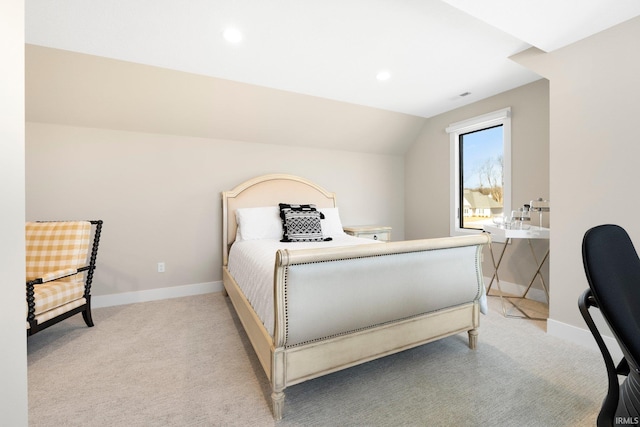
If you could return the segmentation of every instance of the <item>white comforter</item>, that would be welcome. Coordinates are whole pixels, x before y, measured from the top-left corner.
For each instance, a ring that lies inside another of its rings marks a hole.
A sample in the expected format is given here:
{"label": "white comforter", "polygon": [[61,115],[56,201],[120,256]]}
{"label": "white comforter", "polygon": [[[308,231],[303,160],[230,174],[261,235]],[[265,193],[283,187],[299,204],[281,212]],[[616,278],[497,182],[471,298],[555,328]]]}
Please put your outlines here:
{"label": "white comforter", "polygon": [[270,334],[273,335],[274,323],[274,277],[275,255],[278,249],[301,249],[320,248],[368,244],[384,244],[370,239],[358,238],[344,234],[334,237],[332,241],[324,242],[315,242],[285,243],[275,239],[271,239],[236,241],[231,247],[229,255],[228,268],[246,297]]}

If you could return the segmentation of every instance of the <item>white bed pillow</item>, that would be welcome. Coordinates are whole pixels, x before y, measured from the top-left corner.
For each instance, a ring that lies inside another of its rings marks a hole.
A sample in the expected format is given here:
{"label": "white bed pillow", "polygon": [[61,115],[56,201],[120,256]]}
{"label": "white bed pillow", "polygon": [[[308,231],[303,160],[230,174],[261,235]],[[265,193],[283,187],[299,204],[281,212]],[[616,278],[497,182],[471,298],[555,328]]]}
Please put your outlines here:
{"label": "white bed pillow", "polygon": [[323,208],[317,209],[324,214],[324,219],[321,220],[322,233],[326,237],[333,237],[345,234],[343,228],[339,215],[339,212],[337,207],[333,208]]}
{"label": "white bed pillow", "polygon": [[236,209],[236,220],[238,227],[237,239],[242,240],[282,239],[282,222],[279,215],[279,207],[275,206],[268,207],[244,208]]}

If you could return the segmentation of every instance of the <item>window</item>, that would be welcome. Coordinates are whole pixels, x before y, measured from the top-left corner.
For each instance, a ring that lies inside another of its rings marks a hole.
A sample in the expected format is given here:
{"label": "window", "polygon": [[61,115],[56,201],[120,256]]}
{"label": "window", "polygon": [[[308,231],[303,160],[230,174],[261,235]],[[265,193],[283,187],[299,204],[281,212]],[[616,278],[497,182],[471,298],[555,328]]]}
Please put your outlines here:
{"label": "window", "polygon": [[451,166],[450,227],[451,235],[471,234],[480,232],[484,223],[490,222],[493,216],[511,212],[511,138],[510,107],[450,125],[446,130],[450,135]]}

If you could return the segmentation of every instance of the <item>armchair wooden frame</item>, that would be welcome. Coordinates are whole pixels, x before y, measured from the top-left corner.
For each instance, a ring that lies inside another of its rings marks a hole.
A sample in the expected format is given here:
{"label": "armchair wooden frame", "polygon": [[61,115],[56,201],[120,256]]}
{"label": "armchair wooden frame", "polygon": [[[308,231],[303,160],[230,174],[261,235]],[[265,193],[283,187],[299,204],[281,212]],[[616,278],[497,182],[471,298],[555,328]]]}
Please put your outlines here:
{"label": "armchair wooden frame", "polygon": [[[99,243],[103,224],[103,220],[90,220],[94,230],[91,248],[91,252],[88,258],[88,264],[77,269],[69,274],[62,275],[53,279],[56,280],[81,274],[86,272],[84,280],[84,290],[83,297],[85,301],[80,305],[74,307],[40,323],[37,321],[35,310],[35,286],[51,281],[51,279],[37,278],[32,280],[26,281],[27,321],[27,336],[30,336],[78,313],[82,313],[83,319],[88,327],[94,326],[91,313],[91,288],[96,262]],[[38,223],[55,222],[65,222],[63,221],[37,221]]]}

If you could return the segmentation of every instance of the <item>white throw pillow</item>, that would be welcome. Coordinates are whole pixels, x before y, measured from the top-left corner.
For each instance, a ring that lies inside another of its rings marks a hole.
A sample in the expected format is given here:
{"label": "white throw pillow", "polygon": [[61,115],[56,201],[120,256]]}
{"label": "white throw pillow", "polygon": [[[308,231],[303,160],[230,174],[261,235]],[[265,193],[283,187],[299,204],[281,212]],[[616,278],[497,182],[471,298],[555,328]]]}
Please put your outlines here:
{"label": "white throw pillow", "polygon": [[246,208],[236,209],[236,219],[241,240],[282,239],[282,222],[279,213],[279,208],[276,206],[270,206],[268,207]]}
{"label": "white throw pillow", "polygon": [[319,208],[318,210],[323,213],[325,218],[321,220],[321,224],[323,236],[328,237],[335,237],[339,235],[345,234],[343,228],[339,215],[338,207],[334,208]]}

